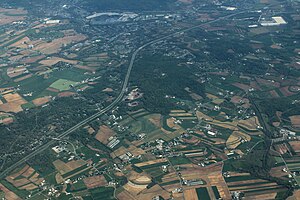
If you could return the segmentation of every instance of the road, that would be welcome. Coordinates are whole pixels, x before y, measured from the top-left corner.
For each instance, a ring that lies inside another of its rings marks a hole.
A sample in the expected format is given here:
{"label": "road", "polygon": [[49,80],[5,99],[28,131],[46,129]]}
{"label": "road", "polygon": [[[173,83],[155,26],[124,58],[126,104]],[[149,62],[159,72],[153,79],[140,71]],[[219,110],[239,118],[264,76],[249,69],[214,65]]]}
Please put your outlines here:
{"label": "road", "polygon": [[[199,28],[205,25],[213,23],[233,16],[244,13],[249,11],[243,11],[241,12],[240,12],[224,16],[217,19],[187,28],[170,34],[151,41],[141,46],[133,52],[127,71],[120,93],[116,99],[109,105],[103,109],[82,121],[61,134],[57,137],[55,138],[60,139],[62,139],[81,127],[94,120],[103,114],[107,112],[116,106],[122,99],[123,98],[127,88],[129,80],[133,67],[136,57],[140,51],[144,49],[144,48],[161,41],[172,37],[178,34],[190,31],[191,30]],[[0,178],[4,177],[11,171],[31,158],[47,149],[48,148],[52,145],[53,145],[58,141],[54,140],[52,140],[41,146],[39,148],[25,156],[21,159],[6,169],[1,173],[0,174]]]}

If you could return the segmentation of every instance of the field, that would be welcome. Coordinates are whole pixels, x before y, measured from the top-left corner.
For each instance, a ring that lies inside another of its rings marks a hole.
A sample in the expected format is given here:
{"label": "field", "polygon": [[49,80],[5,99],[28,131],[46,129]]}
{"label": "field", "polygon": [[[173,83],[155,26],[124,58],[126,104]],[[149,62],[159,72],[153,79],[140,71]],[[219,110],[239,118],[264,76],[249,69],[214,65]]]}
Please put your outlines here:
{"label": "field", "polygon": [[111,129],[107,126],[106,125],[102,125],[99,130],[95,137],[97,140],[104,144],[108,144],[110,140],[109,139],[117,134]]}
{"label": "field", "polygon": [[99,188],[90,189],[89,191],[91,198],[91,199],[98,200],[115,200],[115,198],[113,196],[114,188],[110,187],[97,187]]}
{"label": "field", "polygon": [[27,12],[26,10],[22,9],[10,9],[0,8],[0,25],[10,24],[10,23],[18,21],[21,21],[25,19]]}
{"label": "field", "polygon": [[248,91],[251,87],[248,85],[241,83],[234,83],[231,85],[233,85],[245,91]]}
{"label": "field", "polygon": [[30,191],[38,188],[38,187],[44,180],[44,178],[41,178],[39,173],[37,172],[31,167],[27,165],[23,167],[23,168],[16,172],[4,178],[16,188],[18,188],[18,190],[23,190]]}
{"label": "field", "polygon": [[34,75],[30,74],[27,74],[18,78],[14,79],[14,82],[19,82],[27,79],[32,77]]}
{"label": "field", "polygon": [[192,189],[190,189],[184,190],[184,193],[185,199],[190,199],[201,200],[219,199],[220,197],[220,195],[216,186],[211,186],[213,187],[203,187]]}
{"label": "field", "polygon": [[284,96],[288,97],[297,94],[293,92],[292,93],[289,89],[289,86],[287,86],[279,88],[279,90]]}
{"label": "field", "polygon": [[293,162],[287,162],[288,169],[292,172],[299,172],[300,170],[300,161],[295,161]]}
{"label": "field", "polygon": [[172,117],[189,117],[194,115],[192,113],[182,112],[171,112],[170,115]]}
{"label": "field", "polygon": [[150,177],[148,177],[145,173],[139,174],[133,171],[134,172],[130,172],[128,175],[129,182],[125,185],[124,184],[124,189],[134,193],[137,194],[146,189],[147,186],[152,182]]}
{"label": "field", "polygon": [[[33,26],[28,26],[21,29],[14,30],[15,26],[19,26],[23,23],[27,23],[27,12],[24,8],[16,9],[8,9],[0,8],[0,26],[3,25],[9,26],[4,31],[0,31],[0,36],[1,40],[0,45],[1,48],[6,48],[5,52],[0,51],[0,56],[8,59],[0,63],[1,69],[0,75],[1,77],[0,85],[5,83],[5,87],[11,87],[14,92],[18,91],[19,96],[9,102],[2,102],[2,98],[0,98],[0,111],[15,113],[48,103],[50,99],[49,96],[53,97],[58,95],[59,91],[65,91],[71,89],[70,84],[76,86],[78,81],[79,83],[92,75],[92,73],[85,74],[86,70],[77,68],[77,65],[83,65],[77,60],[63,58],[58,55],[62,49],[74,45],[87,39],[85,35],[77,33],[74,29],[70,28],[68,21],[61,21],[57,24],[48,24],[44,23],[44,19],[28,22]],[[2,64],[8,61],[15,63],[12,65]],[[70,94],[61,94],[61,96],[67,96]]]}
{"label": "field", "polygon": [[0,111],[8,112],[12,112],[16,113],[22,111],[23,111],[22,106],[21,108],[22,105],[27,103],[27,101],[22,98],[18,93],[11,93],[3,95],[3,97],[6,101],[8,103],[4,103],[0,105]]}
{"label": "field", "polygon": [[150,114],[143,110],[141,110],[137,112],[129,115],[129,116],[124,118],[120,123],[123,126],[128,126],[131,133],[138,134],[145,133],[145,141],[153,141],[157,139],[162,139],[168,141],[179,135],[184,132],[182,128],[177,130],[168,128],[168,126],[165,127],[163,123],[161,123],[161,119],[159,115],[155,114]]}
{"label": "field", "polygon": [[77,84],[76,82],[64,79],[60,79],[56,81],[50,85],[50,88],[52,88],[56,89],[60,91],[63,91],[71,89],[71,87],[76,86]]}
{"label": "field", "polygon": [[[229,194],[228,187],[225,182],[223,177],[222,174],[213,173],[208,176],[208,177],[210,181],[210,185],[213,187],[216,187],[215,191],[217,189],[219,196],[221,196],[221,198],[225,198],[223,199],[229,198]],[[209,190],[210,196],[215,196],[216,198],[216,192]],[[212,194],[213,192],[214,194],[214,195]]]}
{"label": "field", "polygon": [[68,92],[62,92],[58,94],[58,97],[69,97],[75,94],[76,93],[72,92],[66,91]]}
{"label": "field", "polygon": [[146,189],[147,185],[143,185],[135,184],[130,181],[128,183],[123,186],[125,190],[129,191],[134,194],[134,193],[137,194]]}
{"label": "field", "polygon": [[173,116],[172,118],[168,118],[167,120],[167,124],[169,128],[177,130],[181,128],[178,124],[174,123],[176,122],[176,120]]}
{"label": "field", "polygon": [[13,122],[15,120],[13,119],[11,114],[3,113],[5,112],[0,112],[0,123],[5,124],[9,124]]}
{"label": "field", "polygon": [[[35,151],[36,145],[50,141],[58,146],[26,160],[27,165],[15,171],[0,182],[10,200],[17,198],[11,192],[25,200],[30,193],[33,199],[47,199],[150,200],[159,195],[164,199],[211,200],[219,199],[230,200],[233,192],[240,191],[245,194],[245,199],[280,199],[288,189],[287,184],[300,183],[300,146],[295,137],[283,138],[289,141],[278,142],[279,131],[285,128],[298,132],[300,121],[298,109],[299,91],[300,86],[297,39],[299,20],[297,3],[272,0],[260,0],[264,4],[268,2],[273,5],[262,5],[247,1],[231,2],[203,2],[192,0],[117,0],[92,0],[80,1],[70,4],[64,2],[29,0],[3,0],[2,4],[9,8],[13,5],[27,5],[28,13],[22,9],[0,9],[0,41],[0,90],[5,92],[0,95],[0,131],[7,142],[3,141],[3,157],[0,161],[4,169],[20,159],[30,151]],[[126,15],[136,16],[125,23],[112,23],[115,14],[108,16],[106,25],[99,25],[103,16],[96,19],[84,18],[94,13],[94,9],[119,11]],[[275,13],[280,14],[288,21],[288,25],[269,27],[259,26],[259,19],[265,20]],[[91,116],[99,109],[109,110],[95,119]],[[127,67],[133,63],[134,67],[124,83]],[[56,136],[66,131],[74,133],[58,140]],[[139,98],[131,92],[134,88],[143,94]],[[124,98],[117,97],[124,84],[124,89]],[[164,12],[151,12],[152,6]],[[219,4],[235,6],[234,10]],[[48,24],[48,19],[60,21]],[[51,194],[56,189],[61,196]],[[260,10],[260,12],[248,12],[248,10]],[[41,187],[41,181],[45,181],[45,187]],[[297,15],[294,23],[292,13]],[[296,177],[288,176],[294,172]],[[274,150],[280,153],[280,158]]]}
{"label": "field", "polygon": [[190,164],[191,162],[191,160],[186,157],[182,156],[177,156],[179,157],[173,157],[169,158],[170,163],[174,166],[179,165]]}
{"label": "field", "polygon": [[155,126],[159,128],[163,125],[161,123],[162,117],[162,115],[160,114],[154,114],[149,117],[149,121],[155,125]]}
{"label": "field", "polygon": [[161,166],[159,165],[164,165],[161,163],[167,163],[168,161],[167,159],[163,158],[162,159],[158,159],[149,161],[136,164],[135,165],[140,168],[149,168],[157,165]]}
{"label": "field", "polygon": [[203,113],[203,112],[198,111],[196,112],[198,119],[203,119],[207,121],[213,121],[213,118]]}
{"label": "field", "polygon": [[46,96],[44,97],[38,98],[33,100],[32,102],[35,106],[39,106],[43,105],[47,103],[51,100],[52,97],[50,96]]}
{"label": "field", "polygon": [[162,189],[159,185],[155,185],[152,187],[146,190],[136,189],[138,188],[127,187],[128,185],[127,183],[126,187],[122,187],[125,189],[117,195],[118,199],[122,200],[135,199],[141,200],[146,199],[151,199],[155,196],[158,195],[166,199],[170,198],[170,194],[166,191]]}
{"label": "field", "polygon": [[6,199],[15,200],[21,200],[21,198],[14,193],[8,189],[3,185],[0,183],[0,192],[3,191],[4,193],[4,197],[1,197],[3,198],[5,197]]}
{"label": "field", "polygon": [[300,115],[293,115],[295,116],[291,116],[289,117],[291,121],[293,127],[296,128],[300,128]]}
{"label": "field", "polygon": [[[181,177],[185,180],[202,180],[205,189],[207,190],[208,197],[211,199],[215,199],[215,193],[213,188],[216,187],[219,194],[223,199],[230,199],[230,194],[228,190],[227,186],[221,173],[220,172],[222,168],[222,164],[218,163],[205,167],[200,167],[196,165],[191,164],[187,164],[181,165],[182,169],[181,171],[180,169]],[[194,189],[198,195],[199,200],[200,199],[204,198],[205,194],[201,192],[200,194],[199,191],[203,189],[197,189],[195,188],[204,187],[199,184],[198,185],[192,186],[183,186],[187,188],[183,191],[191,189]],[[184,195],[194,195],[192,190],[188,192],[188,193],[184,192]],[[174,179],[170,179],[171,182]],[[199,196],[201,193],[201,197]],[[163,180],[165,180],[164,177]]]}
{"label": "field", "polygon": [[290,141],[289,143],[292,148],[294,152],[299,153],[300,151],[300,142],[298,141]]}
{"label": "field", "polygon": [[112,158],[118,157],[125,154],[129,152],[130,153],[135,157],[137,157],[141,155],[145,154],[145,151],[140,148],[135,147],[137,146],[131,145],[127,148],[126,148],[123,146],[122,146],[114,151],[115,152],[111,153]]}
{"label": "field", "polygon": [[226,145],[228,149],[235,149],[243,142],[247,142],[251,140],[251,137],[248,135],[240,131],[234,131],[229,137],[226,142]]}
{"label": "field", "polygon": [[253,177],[249,174],[246,173],[242,174],[236,173],[232,173],[232,174],[229,178],[225,178],[227,184],[231,192],[236,191],[241,191],[245,193],[245,197],[248,198],[258,199],[265,198],[275,199],[278,193],[283,192],[281,191],[286,191],[286,187],[279,185],[275,182],[271,182],[266,180],[260,179]]}
{"label": "field", "polygon": [[64,45],[66,45],[70,44],[74,42],[79,42],[86,39],[87,38],[83,35],[79,34],[78,35],[70,36],[66,36],[62,38],[55,39],[49,43],[44,42],[40,44],[33,48],[36,51],[38,51],[44,54],[51,54],[58,53]]}
{"label": "field", "polygon": [[198,199],[203,200],[211,200],[211,198],[208,192],[207,188],[203,187],[201,188],[197,188],[196,191],[198,198]]}
{"label": "field", "polygon": [[253,117],[252,117],[248,119],[244,120],[240,120],[238,124],[238,126],[239,126],[249,131],[257,131],[257,127],[260,126],[258,118],[255,116]]}
{"label": "field", "polygon": [[[194,200],[198,200],[198,195],[197,194],[196,190],[194,189],[187,189],[189,190],[184,190],[184,193],[185,199]],[[201,198],[199,198],[199,199],[203,199]]]}
{"label": "field", "polygon": [[52,66],[58,63],[59,62],[63,62],[75,65],[76,64],[79,62],[75,60],[69,60],[57,57],[51,57],[49,58],[48,58],[45,60],[40,61],[39,63],[46,66]]}
{"label": "field", "polygon": [[[76,87],[79,81],[80,82],[88,77],[89,77],[84,71],[76,68],[67,68],[69,69],[57,70],[52,70],[43,75],[35,75],[30,77],[26,79],[21,80],[16,84],[19,84],[21,89],[19,93],[28,101],[31,101],[37,98],[41,98],[46,96],[53,96],[51,97],[57,96],[60,91],[64,92],[67,90],[71,89],[70,84]],[[70,95],[62,93],[61,96]],[[44,68],[38,69],[43,70]]]}
{"label": "field", "polygon": [[96,188],[97,187],[104,186],[108,183],[107,182],[104,176],[95,176],[91,177],[88,177],[84,179],[83,178],[84,183],[88,189]]}
{"label": "field", "polygon": [[145,173],[140,173],[140,174],[134,171],[130,172],[128,175],[128,179],[133,183],[139,185],[147,185],[151,183],[152,182],[150,177]]}
{"label": "field", "polygon": [[27,68],[23,66],[19,66],[15,68],[11,67],[10,66],[7,70],[7,76],[11,78],[15,78],[23,74],[24,73],[26,73],[27,69]]}
{"label": "field", "polygon": [[74,160],[67,163],[64,162],[60,160],[55,160],[53,163],[53,164],[59,173],[65,178],[71,175],[73,175],[78,172],[85,169],[86,167],[86,162],[85,162],[82,160],[78,160],[76,161]]}
{"label": "field", "polygon": [[[185,129],[192,128],[194,127],[196,122],[199,119],[193,113],[184,111],[185,110],[171,110],[171,111],[168,117],[171,117],[169,118],[164,118],[164,122],[163,127],[164,129],[165,127],[166,131],[173,131],[173,134],[178,134],[178,132],[182,132]],[[166,119],[166,123],[165,121]],[[165,126],[166,125],[168,126]],[[177,131],[174,131],[175,130]]]}

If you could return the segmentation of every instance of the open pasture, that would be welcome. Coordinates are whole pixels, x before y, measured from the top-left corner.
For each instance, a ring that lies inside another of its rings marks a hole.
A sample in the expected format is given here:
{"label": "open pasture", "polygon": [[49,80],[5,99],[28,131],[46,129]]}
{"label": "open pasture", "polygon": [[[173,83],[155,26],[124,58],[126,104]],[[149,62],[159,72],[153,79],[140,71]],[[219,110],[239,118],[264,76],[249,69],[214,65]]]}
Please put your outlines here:
{"label": "open pasture", "polygon": [[146,135],[145,138],[145,142],[153,141],[154,140],[159,139],[163,139],[167,141],[168,141],[175,137],[179,135],[179,134],[180,133],[175,131],[177,130],[171,130],[175,132],[170,132],[166,131],[162,126],[161,128],[161,123],[160,116],[156,114],[148,114],[150,113],[143,111],[145,110],[141,110],[139,111],[131,114],[123,119],[124,120],[120,122],[121,125],[129,127],[128,131],[135,134],[139,134],[143,133]]}
{"label": "open pasture", "polygon": [[50,87],[56,89],[60,91],[63,91],[71,89],[72,86],[76,86],[78,83],[76,82],[64,79],[60,79],[56,81],[50,85]]}

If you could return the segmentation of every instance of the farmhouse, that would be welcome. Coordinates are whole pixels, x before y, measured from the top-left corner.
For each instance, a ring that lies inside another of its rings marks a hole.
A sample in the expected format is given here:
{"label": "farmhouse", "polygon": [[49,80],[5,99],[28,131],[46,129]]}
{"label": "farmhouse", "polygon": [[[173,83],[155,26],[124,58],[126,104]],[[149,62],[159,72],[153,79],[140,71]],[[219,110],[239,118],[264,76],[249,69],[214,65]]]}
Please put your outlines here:
{"label": "farmhouse", "polygon": [[207,133],[212,136],[216,136],[216,133],[211,131],[208,131]]}

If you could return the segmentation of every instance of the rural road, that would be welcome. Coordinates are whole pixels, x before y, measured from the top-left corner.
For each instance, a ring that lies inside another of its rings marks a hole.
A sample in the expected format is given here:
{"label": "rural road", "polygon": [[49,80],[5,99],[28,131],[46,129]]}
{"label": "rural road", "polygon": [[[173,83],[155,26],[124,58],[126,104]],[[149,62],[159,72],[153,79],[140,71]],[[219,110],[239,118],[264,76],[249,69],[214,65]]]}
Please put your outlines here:
{"label": "rural road", "polygon": [[[82,121],[61,134],[57,137],[55,138],[60,139],[62,139],[81,127],[94,120],[103,114],[107,112],[116,106],[122,99],[123,98],[127,88],[132,69],[137,55],[140,51],[146,47],[172,37],[178,34],[186,32],[203,26],[209,24],[243,13],[247,12],[249,11],[242,11],[240,12],[224,16],[217,19],[187,28],[170,34],[151,41],[141,46],[137,49],[136,49],[132,55],[123,84],[121,91],[117,98],[109,105],[103,109]],[[0,173],[0,178],[4,177],[15,168],[22,164],[31,158],[47,149],[48,148],[52,145],[53,145],[58,141],[54,140],[52,140],[39,147],[39,148],[25,156],[21,159]]]}

